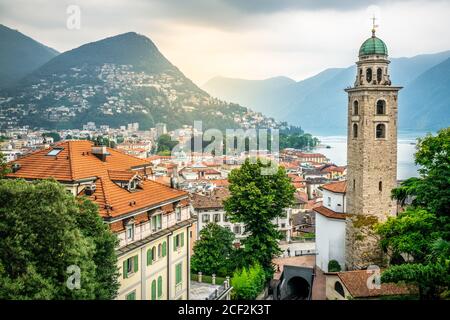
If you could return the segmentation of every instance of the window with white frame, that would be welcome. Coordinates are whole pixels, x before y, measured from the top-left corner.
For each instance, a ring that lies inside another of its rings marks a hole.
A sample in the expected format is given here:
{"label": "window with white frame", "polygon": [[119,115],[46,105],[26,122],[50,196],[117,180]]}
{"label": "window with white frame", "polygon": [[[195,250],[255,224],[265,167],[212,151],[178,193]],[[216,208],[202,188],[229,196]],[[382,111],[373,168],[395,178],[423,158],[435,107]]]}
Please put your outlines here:
{"label": "window with white frame", "polygon": [[127,240],[131,241],[134,240],[134,225],[135,224],[131,223],[126,226],[126,236]]}
{"label": "window with white frame", "polygon": [[210,221],[210,214],[203,214],[202,217],[202,222],[205,223],[211,222]]}

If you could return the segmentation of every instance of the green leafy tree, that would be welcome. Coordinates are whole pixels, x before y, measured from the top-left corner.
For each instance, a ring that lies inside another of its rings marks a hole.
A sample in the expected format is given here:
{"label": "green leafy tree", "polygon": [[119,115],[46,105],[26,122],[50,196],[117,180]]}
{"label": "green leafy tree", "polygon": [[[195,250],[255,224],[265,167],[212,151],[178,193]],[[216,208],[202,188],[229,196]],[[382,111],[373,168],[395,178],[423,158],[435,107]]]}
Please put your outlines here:
{"label": "green leafy tree", "polygon": [[378,226],[382,248],[392,256],[395,264],[388,268],[382,275],[382,282],[406,283],[416,285],[419,289],[419,294],[422,299],[435,299],[449,296],[450,274],[450,127],[439,131],[436,136],[428,135],[418,141],[415,157],[416,164],[420,165],[420,177],[406,180],[397,188],[392,191],[392,197],[402,205],[411,199],[411,204],[395,218],[389,218],[385,223]]}
{"label": "green leafy tree", "polygon": [[341,271],[341,267],[339,263],[337,262],[339,261],[334,260],[330,260],[328,264],[328,271],[331,272],[339,272]]}
{"label": "green leafy tree", "polygon": [[283,167],[277,167],[273,174],[264,174],[263,169],[267,169],[271,166],[270,162],[264,163],[259,159],[252,161],[247,158],[243,165],[238,169],[233,169],[228,178],[230,185],[229,187],[231,195],[224,202],[225,209],[231,221],[244,223],[245,229],[245,234],[248,236],[243,241],[243,250],[246,252],[247,266],[255,262],[260,264],[266,273],[267,279],[271,278],[274,271],[272,259],[281,253],[278,242],[282,237],[273,221],[276,217],[283,217],[285,214],[284,209],[290,206],[293,201],[293,195],[295,190]]}
{"label": "green leafy tree", "polygon": [[56,142],[60,141],[61,140],[61,136],[56,132],[48,132],[41,135],[44,137],[49,137],[53,138],[53,141]]}
{"label": "green leafy tree", "polygon": [[[76,198],[67,192],[64,187],[55,181],[49,180],[36,181],[31,183],[23,180],[2,179],[0,185],[0,236],[0,299],[111,299],[116,296],[119,285],[118,280],[117,259],[115,253],[115,248],[118,242],[117,238],[102,221],[96,205],[87,199]],[[77,266],[80,271],[80,289],[71,288],[67,284],[70,276],[75,274],[66,271],[69,266]]]}
{"label": "green leafy tree", "polygon": [[240,300],[250,300],[255,299],[258,295],[263,289],[265,284],[265,278],[266,276],[264,270],[260,265],[256,263],[248,268],[244,268],[240,270],[235,271],[231,280],[231,284],[233,287],[233,291],[232,295],[233,299]]}
{"label": "green leafy tree", "polygon": [[172,150],[178,143],[177,141],[172,141],[170,135],[166,134],[164,134],[160,136],[157,141],[157,152],[158,154],[162,152],[169,152],[169,154]]}
{"label": "green leafy tree", "polygon": [[9,171],[8,164],[7,166],[6,158],[3,153],[0,152],[0,179],[4,177]]}
{"label": "green leafy tree", "polygon": [[191,268],[193,272],[201,272],[208,275],[216,274],[220,276],[226,276],[228,272],[230,264],[230,256],[233,251],[233,246],[234,234],[229,230],[214,223],[208,223],[200,232],[200,238],[196,243],[194,247],[194,253],[191,259]]}

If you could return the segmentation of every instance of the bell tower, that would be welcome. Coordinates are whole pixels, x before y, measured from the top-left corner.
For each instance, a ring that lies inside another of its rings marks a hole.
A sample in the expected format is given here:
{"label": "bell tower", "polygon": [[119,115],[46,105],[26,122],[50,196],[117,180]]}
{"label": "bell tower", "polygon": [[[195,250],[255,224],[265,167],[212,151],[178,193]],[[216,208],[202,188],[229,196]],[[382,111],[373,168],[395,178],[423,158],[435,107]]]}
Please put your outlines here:
{"label": "bell tower", "polygon": [[347,211],[350,215],[346,222],[346,268],[350,270],[365,268],[373,264],[384,265],[383,255],[379,246],[378,238],[374,231],[373,226],[378,222],[385,221],[387,217],[395,214],[395,204],[391,199],[391,190],[397,185],[397,128],[398,94],[401,87],[392,86],[388,68],[389,64],[387,47],[384,42],[375,35],[375,22],[372,31],[372,36],[363,43],[359,51],[359,59],[356,63],[357,67],[357,74],[354,86],[345,90],[348,94],[348,116],[347,161],[348,166],[347,183]]}

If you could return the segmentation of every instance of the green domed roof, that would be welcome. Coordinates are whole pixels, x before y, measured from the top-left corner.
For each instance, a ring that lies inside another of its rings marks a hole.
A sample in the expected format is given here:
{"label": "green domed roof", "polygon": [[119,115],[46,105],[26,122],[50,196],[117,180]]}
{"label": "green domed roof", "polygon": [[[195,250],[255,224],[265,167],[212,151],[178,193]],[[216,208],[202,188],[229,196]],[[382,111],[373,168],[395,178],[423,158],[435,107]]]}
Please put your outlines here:
{"label": "green domed roof", "polygon": [[366,40],[361,46],[359,52],[359,56],[377,54],[384,55],[388,55],[388,52],[387,47],[383,41],[375,36],[372,36],[372,37]]}

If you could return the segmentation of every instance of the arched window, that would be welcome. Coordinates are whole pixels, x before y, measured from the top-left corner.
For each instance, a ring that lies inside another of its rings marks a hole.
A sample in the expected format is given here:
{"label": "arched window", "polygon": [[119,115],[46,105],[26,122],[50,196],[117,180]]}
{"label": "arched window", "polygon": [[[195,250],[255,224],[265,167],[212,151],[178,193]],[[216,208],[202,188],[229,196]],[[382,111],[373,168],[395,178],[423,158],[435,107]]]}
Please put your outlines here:
{"label": "arched window", "polygon": [[353,138],[357,138],[358,136],[358,126],[355,122],[355,124],[353,124]]}
{"label": "arched window", "polygon": [[376,127],[376,137],[377,139],[384,138],[385,138],[386,134],[386,128],[385,124],[378,124]]}
{"label": "arched window", "polygon": [[345,294],[344,289],[342,285],[339,281],[336,281],[334,287],[335,291],[341,295],[341,296],[345,298]]}
{"label": "arched window", "polygon": [[366,79],[368,83],[371,83],[372,81],[372,69],[370,68],[369,67],[366,71]]}
{"label": "arched window", "polygon": [[359,81],[362,86],[363,83],[363,71],[361,67],[359,70]]}
{"label": "arched window", "polygon": [[377,83],[380,83],[382,79],[382,73],[383,73],[381,68],[378,68],[377,71]]}
{"label": "arched window", "polygon": [[155,261],[157,257],[156,254],[156,247],[154,247],[156,246],[152,247],[152,255],[153,261]]}
{"label": "arched window", "polygon": [[379,181],[378,188],[379,186],[379,190],[381,193],[382,189],[382,181]]}
{"label": "arched window", "polygon": [[385,100],[378,100],[376,106],[376,114],[378,115],[382,115],[386,114],[386,104]]}
{"label": "arched window", "polygon": [[357,100],[355,100],[353,104],[353,115],[358,115],[359,113],[359,104]]}
{"label": "arched window", "polygon": [[151,286],[151,300],[156,300],[156,294],[157,290],[156,286],[156,282],[157,281],[153,280]]}
{"label": "arched window", "polygon": [[162,276],[159,276],[158,279],[158,291],[157,289],[158,293],[158,297],[159,299],[162,295],[163,288],[162,285]]}
{"label": "arched window", "polygon": [[353,190],[355,190],[356,184],[356,182],[354,178],[353,180]]}
{"label": "arched window", "polygon": [[162,246],[160,243],[158,246],[158,258],[160,258],[162,253]]}

